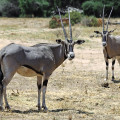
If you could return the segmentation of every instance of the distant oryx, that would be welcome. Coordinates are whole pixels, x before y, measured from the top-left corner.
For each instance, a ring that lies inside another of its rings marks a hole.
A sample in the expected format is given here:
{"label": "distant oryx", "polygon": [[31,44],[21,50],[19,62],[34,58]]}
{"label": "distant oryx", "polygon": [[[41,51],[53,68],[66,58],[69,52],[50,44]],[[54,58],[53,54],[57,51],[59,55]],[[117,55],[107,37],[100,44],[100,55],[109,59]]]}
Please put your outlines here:
{"label": "distant oryx", "polygon": [[113,8],[112,6],[112,8],[108,18],[106,31],[104,28],[104,11],[105,7],[104,5],[103,11],[103,15],[102,19],[103,23],[103,32],[95,31],[94,32],[98,34],[101,34],[102,38],[103,51],[106,64],[106,78],[105,80],[109,79],[108,78],[108,66],[109,64],[108,59],[112,59],[112,79],[114,82],[114,69],[115,59],[117,59],[120,65],[120,36],[114,36],[109,33],[114,32],[115,29],[111,31],[108,31],[108,26],[110,18]]}
{"label": "distant oryx", "polygon": [[5,104],[5,108],[10,109],[10,107],[7,100],[6,92],[6,88],[13,76],[16,72],[23,76],[31,77],[33,76],[37,76],[38,96],[38,110],[41,110],[40,99],[41,91],[42,93],[42,107],[46,112],[47,108],[45,102],[45,96],[48,80],[50,76],[56,68],[62,64],[67,58],[70,60],[72,60],[75,56],[73,49],[75,44],[81,44],[85,42],[86,41],[82,40],[73,41],[72,36],[72,32],[70,18],[70,13],[68,9],[69,17],[70,36],[70,40],[68,40],[67,36],[61,17],[60,10],[58,9],[60,17],[63,30],[65,38],[65,41],[59,39],[55,41],[59,44],[46,44],[48,43],[39,44],[29,47],[27,47],[17,44],[12,43],[5,47],[0,51],[0,110],[3,110],[3,97],[4,95]]}

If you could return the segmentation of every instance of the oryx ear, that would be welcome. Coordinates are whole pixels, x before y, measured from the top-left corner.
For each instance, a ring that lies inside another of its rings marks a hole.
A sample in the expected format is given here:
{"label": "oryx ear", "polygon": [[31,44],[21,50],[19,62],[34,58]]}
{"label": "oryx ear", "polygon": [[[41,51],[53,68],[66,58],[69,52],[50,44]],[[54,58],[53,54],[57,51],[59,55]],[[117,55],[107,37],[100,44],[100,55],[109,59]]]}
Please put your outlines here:
{"label": "oryx ear", "polygon": [[79,45],[85,42],[84,40],[77,40],[73,43],[75,44],[79,44]]}
{"label": "oryx ear", "polygon": [[59,45],[62,41],[61,39],[56,39],[56,41]]}
{"label": "oryx ear", "polygon": [[97,34],[102,34],[102,33],[98,31],[93,31]]}
{"label": "oryx ear", "polygon": [[116,29],[115,27],[115,29],[108,32],[109,34],[115,31]]}
{"label": "oryx ear", "polygon": [[64,43],[62,42],[65,42],[60,39],[56,39],[56,42],[59,44]]}

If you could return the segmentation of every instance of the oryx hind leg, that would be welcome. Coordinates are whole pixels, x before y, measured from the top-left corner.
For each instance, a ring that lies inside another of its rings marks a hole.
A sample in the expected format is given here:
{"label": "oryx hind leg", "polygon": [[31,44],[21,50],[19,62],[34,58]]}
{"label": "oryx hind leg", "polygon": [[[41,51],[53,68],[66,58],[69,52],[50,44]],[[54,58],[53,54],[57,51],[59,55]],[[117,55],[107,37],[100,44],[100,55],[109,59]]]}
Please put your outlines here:
{"label": "oryx hind leg", "polygon": [[13,76],[18,68],[18,64],[17,66],[16,61],[6,58],[4,58],[1,64],[1,68],[4,76],[2,82],[2,89],[3,87],[1,94],[0,101],[0,105],[2,108],[3,102],[3,94],[4,96],[5,104],[5,108],[10,109],[10,107],[7,100],[6,89],[7,86],[11,80]]}

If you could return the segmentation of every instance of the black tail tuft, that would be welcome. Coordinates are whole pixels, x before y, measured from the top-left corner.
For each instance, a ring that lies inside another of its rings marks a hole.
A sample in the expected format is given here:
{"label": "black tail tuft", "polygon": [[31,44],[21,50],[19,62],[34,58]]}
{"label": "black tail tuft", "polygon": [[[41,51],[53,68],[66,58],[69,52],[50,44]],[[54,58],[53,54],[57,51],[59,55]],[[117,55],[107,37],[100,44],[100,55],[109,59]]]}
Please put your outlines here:
{"label": "black tail tuft", "polygon": [[2,82],[3,78],[3,74],[1,69],[1,65],[0,68],[0,88],[1,86],[0,90],[0,94],[4,93],[3,92],[3,86]]}
{"label": "black tail tuft", "polygon": [[0,85],[2,85],[3,75],[1,68],[1,65],[0,67]]}

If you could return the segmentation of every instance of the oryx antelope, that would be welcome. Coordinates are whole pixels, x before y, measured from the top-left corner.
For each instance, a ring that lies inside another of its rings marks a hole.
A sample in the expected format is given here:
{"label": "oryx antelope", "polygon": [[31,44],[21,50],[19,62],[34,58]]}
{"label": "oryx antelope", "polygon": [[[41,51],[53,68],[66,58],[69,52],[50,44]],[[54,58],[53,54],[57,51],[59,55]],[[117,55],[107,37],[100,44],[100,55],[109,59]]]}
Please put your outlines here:
{"label": "oryx antelope", "polygon": [[101,32],[97,31],[93,31],[96,32],[94,33],[101,34],[102,38],[102,42],[103,48],[104,57],[106,64],[106,76],[105,80],[109,79],[108,78],[108,69],[109,63],[108,59],[112,59],[112,80],[114,80],[114,71],[115,59],[117,59],[120,65],[120,36],[115,36],[111,35],[112,31],[113,33],[115,29],[110,31],[108,31],[108,26],[110,18],[113,8],[112,6],[112,8],[108,18],[106,30],[104,27],[104,11],[105,7],[104,5],[103,12],[102,20],[103,24],[103,31]]}
{"label": "oryx antelope", "polygon": [[42,91],[42,107],[46,112],[47,108],[45,102],[45,96],[48,80],[53,71],[67,59],[72,60],[75,56],[73,49],[75,44],[81,44],[85,42],[86,41],[82,40],[73,41],[72,36],[72,32],[70,18],[70,13],[68,9],[69,17],[70,36],[70,40],[68,40],[67,36],[61,17],[60,11],[58,8],[64,34],[65,38],[65,41],[59,39],[55,41],[59,44],[46,44],[48,43],[39,44],[29,47],[27,47],[17,44],[12,43],[2,49],[1,48],[0,55],[0,110],[3,110],[3,98],[4,96],[5,104],[5,108],[10,109],[10,107],[7,100],[6,92],[6,88],[13,76],[16,72],[23,76],[31,77],[33,76],[37,76],[38,96],[38,110],[41,110],[40,99],[41,93]]}

